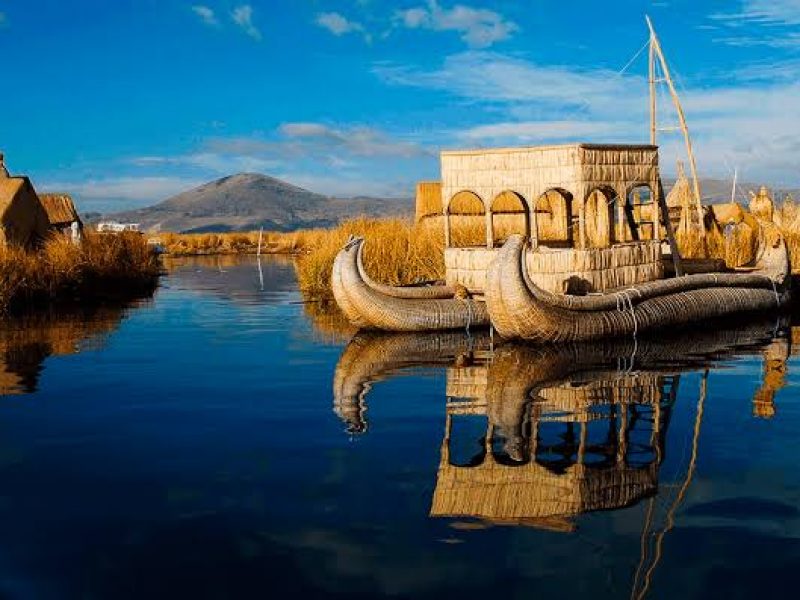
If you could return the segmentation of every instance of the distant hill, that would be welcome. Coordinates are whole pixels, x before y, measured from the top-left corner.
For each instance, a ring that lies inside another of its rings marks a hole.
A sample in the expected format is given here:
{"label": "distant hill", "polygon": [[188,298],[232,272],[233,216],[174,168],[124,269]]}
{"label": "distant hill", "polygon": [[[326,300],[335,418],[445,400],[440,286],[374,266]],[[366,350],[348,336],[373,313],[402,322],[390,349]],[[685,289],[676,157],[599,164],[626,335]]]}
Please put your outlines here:
{"label": "distant hill", "polygon": [[[275,178],[258,174],[239,174],[217,180],[180,194],[151,207],[107,215],[102,218],[139,223],[143,229],[154,231],[193,232],[217,232],[255,230],[261,227],[268,230],[285,231],[314,227],[330,227],[347,218],[362,215],[374,217],[409,216],[415,211],[413,199],[388,199],[368,197],[336,198],[314,193]],[[704,179],[701,183],[705,203],[726,202],[730,199],[731,181]],[[748,190],[757,190],[759,186],[742,182],[738,187],[737,200],[744,203]],[[800,199],[799,190],[775,190],[775,199],[780,202],[788,192]],[[672,186],[673,180],[664,180],[667,192]]]}
{"label": "distant hill", "polygon": [[217,232],[255,230],[261,227],[269,230],[288,231],[303,228],[332,226],[346,218],[361,215],[377,217],[414,214],[413,199],[387,199],[367,197],[336,198],[314,193],[275,178],[259,174],[239,174],[220,179],[182,193],[153,206],[104,216],[105,219],[139,223],[143,229],[154,231],[193,232]]}

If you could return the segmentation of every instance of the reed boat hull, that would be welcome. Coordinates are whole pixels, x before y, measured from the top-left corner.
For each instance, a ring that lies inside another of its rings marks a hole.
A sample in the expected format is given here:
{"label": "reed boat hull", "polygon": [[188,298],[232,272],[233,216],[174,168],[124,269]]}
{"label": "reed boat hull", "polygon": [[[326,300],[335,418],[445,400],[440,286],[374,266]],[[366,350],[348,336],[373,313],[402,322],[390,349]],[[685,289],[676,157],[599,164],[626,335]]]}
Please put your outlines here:
{"label": "reed boat hull", "polygon": [[639,284],[623,291],[587,296],[561,296],[544,291],[531,282],[523,260],[525,243],[521,236],[511,236],[488,271],[486,298],[488,311],[493,325],[503,338],[545,342],[581,341],[635,335],[640,332],[678,326],[736,314],[767,312],[783,308],[789,301],[789,260],[784,240],[774,227],[765,224],[757,261],[750,272],[691,275]]}
{"label": "reed boat hull", "polygon": [[485,303],[468,298],[462,299],[455,297],[455,290],[447,286],[436,286],[405,288],[386,286],[372,281],[364,270],[362,258],[364,240],[360,238],[350,241],[339,253],[334,262],[332,273],[332,290],[338,305],[345,315],[353,324],[362,329],[402,332],[442,331],[474,327],[484,327],[489,325],[489,318]]}

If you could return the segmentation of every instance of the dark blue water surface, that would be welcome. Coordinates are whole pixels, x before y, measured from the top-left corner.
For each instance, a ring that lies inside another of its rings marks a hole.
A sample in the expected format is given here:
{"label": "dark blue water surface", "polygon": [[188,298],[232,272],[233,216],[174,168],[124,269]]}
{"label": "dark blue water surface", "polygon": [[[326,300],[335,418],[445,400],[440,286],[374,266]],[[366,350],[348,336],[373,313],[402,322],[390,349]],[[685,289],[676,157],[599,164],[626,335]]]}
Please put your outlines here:
{"label": "dark blue water surface", "polygon": [[303,305],[289,261],[247,259],[175,259],[154,299],[133,305],[21,318],[3,325],[0,348],[0,596],[11,598],[48,598],[447,597],[738,598],[771,596],[800,585],[800,424],[799,365],[791,353],[791,328],[776,319],[667,338],[551,348],[495,343],[480,332],[422,336],[356,335],[317,305]]}

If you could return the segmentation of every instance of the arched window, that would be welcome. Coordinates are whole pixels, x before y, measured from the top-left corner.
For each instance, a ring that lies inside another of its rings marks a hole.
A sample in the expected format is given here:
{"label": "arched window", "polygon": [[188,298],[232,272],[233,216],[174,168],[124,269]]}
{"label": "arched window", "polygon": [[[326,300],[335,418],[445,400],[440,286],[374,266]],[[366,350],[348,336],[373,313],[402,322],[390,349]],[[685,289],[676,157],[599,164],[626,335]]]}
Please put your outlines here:
{"label": "arched window", "polygon": [[536,201],[534,208],[536,213],[537,237],[539,243],[549,246],[571,247],[574,239],[574,227],[575,221],[572,210],[572,195],[567,191],[555,188],[545,192]]}
{"label": "arched window", "polygon": [[585,222],[586,242],[590,248],[606,248],[611,246],[617,238],[617,230],[618,226],[617,219],[617,195],[613,188],[598,188],[593,190],[588,194],[585,205]]}
{"label": "arched window", "polygon": [[650,186],[646,184],[638,184],[631,187],[627,192],[626,215],[626,240],[651,240],[660,238],[659,231],[658,207]]}
{"label": "arched window", "polygon": [[486,238],[486,209],[483,201],[476,193],[469,191],[462,191],[455,194],[447,204],[446,217],[446,235],[448,246],[459,247],[484,246]]}

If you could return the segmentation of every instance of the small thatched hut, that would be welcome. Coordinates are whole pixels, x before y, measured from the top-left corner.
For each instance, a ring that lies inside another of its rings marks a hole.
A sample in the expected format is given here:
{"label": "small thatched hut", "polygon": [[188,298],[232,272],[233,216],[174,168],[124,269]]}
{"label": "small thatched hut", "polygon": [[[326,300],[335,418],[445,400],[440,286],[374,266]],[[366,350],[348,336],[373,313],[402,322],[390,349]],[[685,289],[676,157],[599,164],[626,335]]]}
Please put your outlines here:
{"label": "small thatched hut", "polygon": [[83,229],[83,224],[78,214],[73,201],[69,195],[57,193],[47,193],[39,195],[40,201],[47,214],[50,230],[69,235],[79,234]]}
{"label": "small thatched hut", "polygon": [[49,227],[49,222],[47,214],[39,199],[33,186],[27,177],[6,177],[4,172],[0,172],[0,246],[10,244],[24,246],[30,246],[39,243],[47,234]]}

